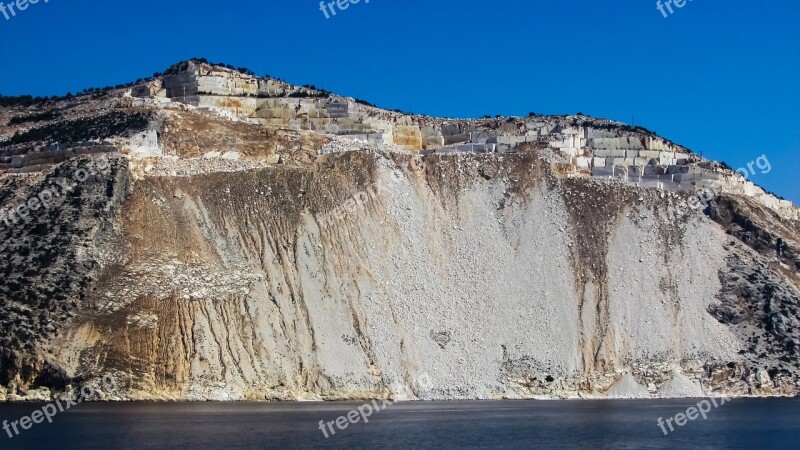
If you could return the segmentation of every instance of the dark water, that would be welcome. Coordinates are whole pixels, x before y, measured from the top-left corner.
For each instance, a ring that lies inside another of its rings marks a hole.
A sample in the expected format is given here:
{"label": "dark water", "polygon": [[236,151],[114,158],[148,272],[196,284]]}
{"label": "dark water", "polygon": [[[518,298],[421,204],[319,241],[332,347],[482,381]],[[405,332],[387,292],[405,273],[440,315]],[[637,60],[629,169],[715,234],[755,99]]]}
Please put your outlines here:
{"label": "dark water", "polygon": [[[508,401],[472,402],[398,403],[368,417],[369,423],[357,422],[340,431],[326,439],[319,427],[319,420],[332,421],[358,407],[361,403],[203,404],[81,404],[55,416],[52,423],[33,424],[30,429],[13,438],[0,429],[0,449],[190,449],[291,448],[475,448],[645,449],[649,448],[800,449],[800,400],[779,399],[755,400],[732,400],[708,412],[706,421],[699,417],[665,436],[657,423],[659,416],[665,419],[685,411],[699,400],[589,401]],[[13,421],[30,414],[44,404],[0,404],[0,420]]]}

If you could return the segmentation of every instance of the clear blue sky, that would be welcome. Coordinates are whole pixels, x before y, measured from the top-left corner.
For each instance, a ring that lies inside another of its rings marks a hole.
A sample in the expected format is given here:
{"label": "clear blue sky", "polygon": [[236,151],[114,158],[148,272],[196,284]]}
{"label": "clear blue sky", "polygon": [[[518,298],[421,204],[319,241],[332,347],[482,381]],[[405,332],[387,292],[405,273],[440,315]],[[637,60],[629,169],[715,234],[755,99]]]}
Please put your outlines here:
{"label": "clear blue sky", "polygon": [[8,21],[0,14],[0,39],[3,43],[0,94],[52,95],[132,81],[168,67],[172,63],[195,56],[250,68],[260,75],[267,73],[297,84],[312,83],[343,95],[360,97],[380,106],[439,116],[524,115],[531,111],[552,114],[581,112],[645,126],[710,158],[726,161],[736,169],[766,153],[773,168],[768,175],[757,174],[752,180],[800,204],[800,4],[797,0],[743,1],[693,0],[665,19],[652,0],[577,1],[527,0],[488,1],[404,0],[364,0],[327,20],[314,0],[170,1],[131,1],[41,0]]}

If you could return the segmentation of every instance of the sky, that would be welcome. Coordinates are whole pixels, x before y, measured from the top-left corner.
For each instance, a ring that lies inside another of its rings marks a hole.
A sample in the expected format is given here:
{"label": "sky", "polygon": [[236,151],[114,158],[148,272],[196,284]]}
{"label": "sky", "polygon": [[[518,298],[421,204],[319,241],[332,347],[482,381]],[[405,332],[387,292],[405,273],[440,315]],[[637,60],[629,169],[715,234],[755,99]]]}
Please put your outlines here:
{"label": "sky", "polygon": [[798,0],[742,1],[687,0],[681,9],[672,4],[661,13],[653,0],[577,1],[509,0],[492,2],[473,0],[363,0],[327,17],[315,0],[165,1],[143,0],[132,1],[40,0],[7,19],[0,12],[0,94],[57,95],[127,82],[159,72],[176,62],[196,56],[247,68],[297,84],[313,84],[338,94],[364,99],[382,107],[442,117],[477,117],[485,115],[570,114],[579,112],[645,127],[708,158],[724,161],[736,170],[765,155],[772,170],[755,169],[750,180],[800,205],[800,12]]}

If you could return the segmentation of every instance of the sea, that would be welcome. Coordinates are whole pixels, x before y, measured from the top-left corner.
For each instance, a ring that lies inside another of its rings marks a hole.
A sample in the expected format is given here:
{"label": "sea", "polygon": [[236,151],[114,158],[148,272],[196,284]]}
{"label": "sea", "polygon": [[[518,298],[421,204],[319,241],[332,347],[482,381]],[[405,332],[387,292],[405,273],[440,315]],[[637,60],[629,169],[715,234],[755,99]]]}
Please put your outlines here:
{"label": "sea", "polygon": [[[400,402],[393,404],[381,402],[215,403],[81,403],[64,410],[37,403],[0,403],[0,418],[8,429],[0,429],[0,449],[114,449],[304,449],[327,448],[358,449],[624,449],[800,449],[800,399],[733,399],[724,403],[719,400],[688,399],[684,400],[601,400]],[[48,418],[42,411],[53,412],[58,412]],[[10,424],[16,420],[18,435]]]}

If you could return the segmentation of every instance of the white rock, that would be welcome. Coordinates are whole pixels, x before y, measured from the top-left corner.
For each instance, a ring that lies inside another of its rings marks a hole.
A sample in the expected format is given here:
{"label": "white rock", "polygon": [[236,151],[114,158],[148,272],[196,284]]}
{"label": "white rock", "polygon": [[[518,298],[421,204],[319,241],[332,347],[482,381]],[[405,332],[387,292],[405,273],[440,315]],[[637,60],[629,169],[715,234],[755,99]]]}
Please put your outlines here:
{"label": "white rock", "polygon": [[648,398],[652,396],[649,393],[646,388],[639,384],[633,375],[627,372],[623,377],[618,380],[605,394],[607,398],[628,398],[632,399],[639,398]]}

